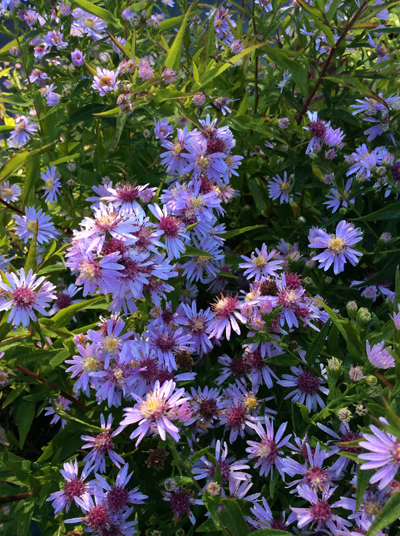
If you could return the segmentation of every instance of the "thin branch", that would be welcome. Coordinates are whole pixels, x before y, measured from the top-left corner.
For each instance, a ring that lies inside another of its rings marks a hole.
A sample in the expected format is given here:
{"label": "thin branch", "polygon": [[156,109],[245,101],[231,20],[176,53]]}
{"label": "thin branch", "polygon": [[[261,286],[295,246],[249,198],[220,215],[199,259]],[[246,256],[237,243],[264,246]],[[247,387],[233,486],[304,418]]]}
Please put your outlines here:
{"label": "thin branch", "polygon": [[74,397],[65,392],[61,390],[55,385],[44,378],[36,374],[21,366],[14,367],[21,372],[33,378],[42,383],[47,383],[50,388],[55,391],[59,391],[62,396],[80,407],[86,411],[90,410],[84,404]]}
{"label": "thin branch", "polygon": [[341,43],[353,26],[364,10],[367,5],[367,0],[364,0],[360,7],[352,19],[346,27],[341,35],[338,40],[332,48],[326,61],[322,69],[319,77],[313,89],[310,94],[307,98],[302,110],[296,121],[299,126],[314,96],[318,90],[327,71],[331,61]]}
{"label": "thin branch", "polygon": [[4,504],[10,502],[14,502],[25,499],[26,498],[29,496],[29,492],[25,492],[25,493],[18,494],[11,496],[0,497],[0,504]]}

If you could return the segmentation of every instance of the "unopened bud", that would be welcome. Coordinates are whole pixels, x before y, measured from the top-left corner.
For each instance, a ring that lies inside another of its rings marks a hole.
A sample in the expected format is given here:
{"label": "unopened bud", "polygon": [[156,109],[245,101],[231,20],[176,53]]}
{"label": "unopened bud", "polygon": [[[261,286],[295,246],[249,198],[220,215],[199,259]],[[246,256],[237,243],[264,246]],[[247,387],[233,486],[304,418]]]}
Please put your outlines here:
{"label": "unopened bud", "polygon": [[213,481],[209,483],[206,488],[207,491],[211,496],[215,496],[219,494],[221,489],[220,485],[216,482]]}
{"label": "unopened bud", "polygon": [[346,407],[345,408],[341,408],[341,409],[337,411],[337,415],[339,419],[343,422],[348,422],[351,420],[352,416],[352,414],[350,410]]}
{"label": "unopened bud", "polygon": [[364,326],[370,322],[372,317],[371,318],[371,313],[369,312],[367,308],[362,307],[357,311],[356,318],[357,324],[361,325],[359,326]]}
{"label": "unopened bud", "polygon": [[346,306],[347,313],[352,320],[354,320],[355,319],[358,308],[357,303],[354,301],[349,301]]}
{"label": "unopened bud", "polygon": [[377,378],[373,375],[368,375],[367,377],[366,375],[365,381],[367,384],[368,385],[373,386],[377,384]]}
{"label": "unopened bud", "polygon": [[353,366],[352,364],[350,368],[349,375],[350,379],[357,382],[361,380],[363,377],[362,369],[358,366],[354,367]]}
{"label": "unopened bud", "polygon": [[368,411],[364,405],[360,404],[356,405],[356,409],[355,412],[360,416],[364,416],[368,414]]}
{"label": "unopened bud", "polygon": [[171,478],[167,478],[164,484],[165,489],[168,491],[173,491],[178,487],[177,484],[175,480]]}
{"label": "unopened bud", "polygon": [[338,358],[334,357],[332,357],[332,358],[328,360],[328,368],[332,371],[339,371],[342,363]]}

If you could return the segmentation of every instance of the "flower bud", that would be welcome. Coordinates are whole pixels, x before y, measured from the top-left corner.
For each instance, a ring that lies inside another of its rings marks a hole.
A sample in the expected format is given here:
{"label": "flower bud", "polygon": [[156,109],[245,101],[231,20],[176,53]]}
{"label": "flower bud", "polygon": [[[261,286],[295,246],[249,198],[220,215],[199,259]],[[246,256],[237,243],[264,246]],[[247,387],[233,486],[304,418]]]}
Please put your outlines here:
{"label": "flower bud", "polygon": [[350,379],[357,382],[361,380],[363,377],[363,375],[362,370],[360,366],[353,367],[353,365],[352,364],[350,368],[349,375]]}
{"label": "flower bud", "polygon": [[368,385],[372,386],[376,385],[378,380],[377,379],[374,375],[368,375],[367,377],[366,375],[365,381],[367,384]]}
{"label": "flower bud", "polygon": [[392,239],[392,237],[391,233],[387,232],[383,232],[385,233],[382,233],[379,239],[382,242],[387,243],[391,241]]}
{"label": "flower bud", "polygon": [[350,410],[346,407],[345,408],[341,408],[341,409],[337,411],[337,415],[339,419],[343,422],[348,422],[351,420],[352,416],[352,414]]}
{"label": "flower bud", "polygon": [[329,370],[334,371],[339,371],[342,363],[338,358],[334,357],[332,357],[332,358],[328,360],[328,366]]}
{"label": "flower bud", "polygon": [[212,496],[215,496],[219,494],[220,492],[221,487],[220,486],[217,482],[212,481],[207,485],[206,489],[208,493]]}
{"label": "flower bud", "polygon": [[355,319],[358,308],[357,303],[354,301],[349,301],[346,306],[347,313],[352,320],[354,320]]}
{"label": "flower bud", "polygon": [[366,409],[364,405],[360,404],[358,404],[357,406],[356,404],[356,408],[355,412],[360,416],[364,416],[368,414],[368,410]]}
{"label": "flower bud", "polygon": [[368,324],[371,320],[371,314],[368,310],[367,308],[362,307],[357,311],[356,318],[357,324],[361,325],[359,326],[364,326]]}
{"label": "flower bud", "polygon": [[177,484],[175,480],[171,478],[167,478],[164,484],[165,489],[168,491],[173,491],[178,487]]}
{"label": "flower bud", "polygon": [[346,215],[348,211],[349,210],[345,207],[341,207],[339,210],[339,214],[344,215]]}

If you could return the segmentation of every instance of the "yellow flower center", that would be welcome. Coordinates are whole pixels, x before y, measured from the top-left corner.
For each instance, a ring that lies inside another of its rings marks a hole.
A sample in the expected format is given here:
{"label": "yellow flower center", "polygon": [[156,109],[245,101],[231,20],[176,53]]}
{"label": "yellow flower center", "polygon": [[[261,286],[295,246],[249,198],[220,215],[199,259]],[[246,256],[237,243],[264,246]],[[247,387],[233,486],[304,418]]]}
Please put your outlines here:
{"label": "yellow flower center", "polygon": [[150,393],[145,401],[140,405],[140,410],[145,418],[150,419],[157,419],[162,415],[162,411],[164,407],[164,402],[157,397]]}
{"label": "yellow flower center", "polygon": [[45,188],[48,190],[52,190],[54,185],[54,180],[50,178],[48,178],[45,182]]}
{"label": "yellow flower center", "polygon": [[283,182],[280,187],[280,188],[282,191],[286,191],[290,189],[290,183],[286,182]]}
{"label": "yellow flower center", "polygon": [[260,256],[253,259],[253,265],[256,267],[260,267],[265,265],[266,263],[266,259],[262,256]]}
{"label": "yellow flower center", "polygon": [[103,344],[104,349],[108,352],[112,352],[116,350],[118,348],[119,342],[118,338],[112,337],[105,337]]}
{"label": "yellow flower center", "polygon": [[244,401],[244,403],[245,407],[249,410],[253,410],[257,408],[258,403],[257,399],[253,396],[248,396]]}
{"label": "yellow flower center", "polygon": [[201,320],[197,320],[194,324],[192,330],[192,331],[196,331],[203,330],[204,328],[204,324]]}
{"label": "yellow flower center", "polygon": [[4,188],[3,190],[2,188],[2,193],[4,197],[11,197],[13,194],[13,190],[10,188]]}
{"label": "yellow flower center", "polygon": [[91,18],[88,17],[84,19],[84,26],[85,26],[89,28],[94,28],[95,26],[95,21]]}
{"label": "yellow flower center", "polygon": [[38,222],[36,221],[38,220],[31,220],[27,222],[27,227],[28,231],[33,232],[36,230]]}
{"label": "yellow flower center", "polygon": [[93,265],[88,263],[82,262],[80,266],[80,268],[81,274],[93,281],[95,278],[95,269]]}
{"label": "yellow flower center", "polygon": [[90,355],[85,358],[82,367],[86,372],[94,372],[98,370],[99,363],[97,358],[91,355]]}
{"label": "yellow flower center", "polygon": [[330,242],[329,244],[329,248],[334,251],[337,252],[338,252],[343,249],[344,244],[344,240],[339,238],[333,238]]}
{"label": "yellow flower center", "polygon": [[199,208],[203,207],[204,203],[204,202],[202,197],[197,197],[192,199],[192,206],[195,208]]}
{"label": "yellow flower center", "polygon": [[204,155],[201,155],[197,160],[199,167],[204,168],[202,169],[208,168],[211,162],[211,158]]}
{"label": "yellow flower center", "polygon": [[104,76],[100,78],[99,79],[98,84],[99,82],[100,87],[110,86],[112,82],[112,78],[108,76]]}
{"label": "yellow flower center", "polygon": [[119,368],[115,368],[117,369],[114,369],[114,375],[115,379],[119,381],[123,376],[123,370]]}

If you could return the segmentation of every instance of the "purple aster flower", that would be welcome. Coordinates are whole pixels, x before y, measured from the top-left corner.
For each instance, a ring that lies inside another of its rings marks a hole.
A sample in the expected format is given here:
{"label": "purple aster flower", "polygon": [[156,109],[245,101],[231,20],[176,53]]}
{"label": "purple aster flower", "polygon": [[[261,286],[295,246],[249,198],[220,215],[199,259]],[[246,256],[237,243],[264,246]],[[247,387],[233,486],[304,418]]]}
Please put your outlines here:
{"label": "purple aster flower", "polygon": [[309,235],[310,248],[326,249],[325,251],[315,256],[313,260],[318,260],[320,263],[320,267],[327,271],[333,263],[334,266],[334,273],[337,274],[344,270],[344,265],[348,260],[354,267],[359,261],[358,257],[362,257],[362,253],[350,247],[362,240],[362,229],[355,228],[354,224],[342,220],[337,226],[335,235],[330,235],[321,229],[318,229],[316,234],[312,237]]}
{"label": "purple aster flower", "polygon": [[114,450],[114,445],[112,440],[111,427],[113,419],[111,413],[108,417],[106,424],[104,416],[102,413],[100,417],[101,423],[101,427],[104,431],[95,437],[87,436],[81,436],[82,440],[88,442],[81,447],[83,449],[92,449],[90,453],[88,453],[82,461],[86,462],[85,468],[87,472],[92,468],[95,472],[106,473],[106,462],[105,455],[107,454],[114,465],[116,465],[119,469],[124,464],[124,460]]}
{"label": "purple aster flower", "polygon": [[342,192],[337,189],[338,188],[333,188],[330,190],[330,194],[325,196],[328,200],[324,204],[333,211],[331,212],[334,213],[342,206],[346,208],[351,204],[354,204],[355,199],[349,199],[349,196],[352,183],[352,179],[348,179]]}
{"label": "purple aster flower", "polygon": [[264,383],[270,390],[273,386],[273,378],[277,380],[278,378],[265,360],[266,357],[275,357],[285,353],[283,349],[271,341],[262,343],[260,347],[256,344],[250,344],[245,346],[245,352],[243,356],[246,363],[250,369],[248,373],[247,373],[252,383],[253,388],[258,387]]}
{"label": "purple aster flower", "polygon": [[285,203],[289,203],[289,193],[291,188],[293,176],[287,177],[287,173],[285,170],[284,175],[284,180],[278,175],[268,182],[269,195],[273,200],[280,199],[280,204]]}
{"label": "purple aster flower", "polygon": [[78,303],[83,300],[72,300],[73,296],[79,292],[79,290],[73,283],[66,288],[58,293],[54,304],[49,312],[50,316],[54,314],[60,310],[68,307],[73,304]]}
{"label": "purple aster flower", "polygon": [[161,154],[162,165],[167,166],[166,171],[170,174],[183,174],[187,164],[187,162],[183,155],[184,152],[187,147],[190,135],[187,131],[187,126],[183,129],[177,129],[177,140],[173,142],[163,139],[162,146],[168,150]]}
{"label": "purple aster flower", "polygon": [[[373,521],[382,508],[388,500],[385,491],[375,491],[367,489],[364,493],[360,506],[357,509],[356,500],[357,499],[348,497],[341,497],[339,502],[335,503],[342,508],[351,512],[347,519],[355,519],[357,526],[365,526],[366,523]],[[354,484],[357,485],[356,478]]]}
{"label": "purple aster flower", "polygon": [[[383,490],[395,477],[400,465],[400,439],[389,433],[381,430],[372,424],[370,427],[372,434],[363,433],[363,440],[358,444],[369,452],[364,454],[360,454],[359,459],[367,461],[360,466],[361,470],[379,469],[370,479],[370,484],[375,484],[379,482],[379,490]],[[385,424],[389,423],[381,416],[380,421]]]}
{"label": "purple aster flower", "polygon": [[293,513],[288,517],[288,522],[292,522],[297,519],[299,529],[310,525],[317,531],[326,527],[334,534],[338,530],[336,524],[349,526],[352,524],[340,517],[332,511],[332,507],[338,507],[338,504],[329,505],[328,501],[336,488],[333,488],[323,491],[321,499],[316,492],[307,486],[298,486],[297,491],[300,496],[312,504],[307,508],[296,508],[290,507]]}
{"label": "purple aster flower", "polygon": [[55,106],[60,103],[60,98],[61,98],[59,94],[53,91],[55,88],[55,84],[51,84],[50,86],[46,86],[40,90],[41,94],[46,100],[47,104],[50,107]]}
{"label": "purple aster flower", "polygon": [[198,137],[192,137],[187,147],[188,153],[183,154],[184,158],[188,160],[188,164],[185,168],[184,172],[187,173],[193,172],[191,176],[192,180],[204,175],[210,179],[218,181],[226,171],[226,166],[225,161],[226,155],[221,152],[210,153],[209,150],[207,140],[201,139]]}
{"label": "purple aster flower", "polygon": [[36,132],[38,127],[36,123],[31,123],[31,118],[23,116],[19,116],[15,122],[15,129],[11,132],[10,137],[8,140],[8,144],[10,147],[19,148],[25,145],[30,139],[32,134]]}
{"label": "purple aster flower", "polygon": [[25,207],[25,216],[14,215],[14,220],[16,224],[14,228],[18,237],[26,243],[30,239],[34,236],[34,232],[38,227],[37,242],[40,244],[46,243],[53,239],[56,239],[60,234],[55,228],[50,216],[44,214],[42,209],[37,210],[33,207]]}
{"label": "purple aster flower", "polygon": [[[369,341],[366,341],[366,350],[368,359],[373,366],[377,368],[383,369],[387,369],[395,367],[395,360],[385,347],[385,342],[383,341],[380,343],[375,345],[371,348]],[[392,349],[391,346],[387,348]]]}
{"label": "purple aster flower", "polygon": [[78,379],[74,386],[74,391],[78,393],[81,389],[88,397],[90,395],[89,384],[92,379],[93,374],[101,369],[101,363],[97,349],[93,345],[87,344],[85,348],[82,344],[77,344],[77,348],[80,354],[73,356],[73,358],[64,362],[71,365],[65,372],[72,372],[71,378],[77,377]]}
{"label": "purple aster flower", "polygon": [[217,339],[221,339],[225,331],[227,340],[230,340],[231,330],[232,329],[240,336],[240,328],[237,320],[245,324],[247,321],[245,317],[238,311],[240,303],[237,297],[231,296],[224,296],[222,293],[220,297],[216,297],[216,302],[211,306],[213,310],[214,320],[211,322],[209,338],[214,337]]}
{"label": "purple aster flower", "polygon": [[56,166],[51,166],[50,168],[46,168],[46,172],[41,172],[41,178],[45,183],[43,187],[45,193],[42,197],[47,202],[52,203],[56,201],[59,194],[60,194],[60,190],[61,184],[59,180],[59,174],[56,170]]}
{"label": "purple aster flower", "polygon": [[393,313],[394,314],[389,316],[392,318],[396,330],[400,330],[400,304],[398,304],[398,311],[397,313],[393,312]]}
{"label": "purple aster flower", "polygon": [[321,408],[325,408],[325,404],[320,395],[319,391],[326,395],[330,394],[328,389],[322,385],[326,381],[319,377],[315,376],[311,371],[305,370],[300,366],[296,367],[291,367],[292,375],[288,374],[282,374],[283,379],[276,382],[283,387],[295,387],[295,390],[286,395],[285,399],[292,398],[294,402],[299,402],[306,405],[310,412],[317,410],[318,404]]}
{"label": "purple aster flower", "polygon": [[276,250],[272,250],[268,254],[267,247],[264,243],[260,250],[256,248],[252,253],[250,258],[242,255],[241,258],[248,262],[238,264],[241,269],[246,269],[243,275],[250,279],[254,277],[257,282],[262,277],[266,277],[270,276],[274,277],[278,277],[276,270],[281,270],[283,267],[283,262],[279,258],[279,254]]}
{"label": "purple aster flower", "polygon": [[191,340],[197,353],[201,355],[209,353],[213,346],[213,345],[209,339],[208,334],[210,323],[214,318],[210,311],[210,309],[197,311],[197,305],[196,301],[193,301],[191,306],[182,304],[180,307],[181,316],[180,323],[187,327],[187,330],[191,337]]}
{"label": "purple aster flower", "polygon": [[[201,457],[199,461],[195,462],[192,468],[195,480],[199,480],[206,479],[205,488],[209,482],[213,481],[216,467],[218,463],[220,469],[222,486],[229,485],[229,493],[233,494],[237,486],[240,482],[250,480],[250,475],[244,471],[251,468],[245,459],[236,461],[234,456],[228,456],[228,445],[225,441],[222,445],[221,440],[217,440],[215,444],[215,461],[211,462],[206,456]],[[222,487],[222,496],[226,494]]]}
{"label": "purple aster flower", "polygon": [[90,498],[89,494],[91,490],[90,483],[84,483],[91,470],[83,469],[81,477],[78,477],[78,464],[76,458],[74,462],[64,463],[63,468],[60,472],[64,479],[64,485],[63,489],[50,495],[46,500],[49,501],[53,501],[53,508],[56,515],[64,509],[68,512],[73,501],[78,507],[83,504],[87,504]]}
{"label": "purple aster flower", "polygon": [[95,90],[99,92],[100,96],[105,96],[107,92],[111,92],[117,90],[118,85],[120,81],[117,81],[118,69],[116,71],[112,71],[107,69],[102,69],[99,67],[97,67],[97,75],[95,75],[92,86]]}
{"label": "purple aster flower", "polygon": [[1,184],[0,189],[0,197],[5,201],[9,203],[12,202],[16,202],[20,196],[22,192],[21,188],[16,184],[12,184],[10,185],[9,181],[5,181]]}
{"label": "purple aster flower", "polygon": [[177,368],[175,357],[175,353],[188,350],[190,351],[192,344],[190,335],[185,333],[182,328],[163,324],[161,322],[149,332],[149,336],[150,348],[155,351],[161,364],[165,366],[168,371],[176,370]]}
{"label": "purple aster flower", "polygon": [[191,398],[189,397],[184,397],[185,389],[181,389],[175,390],[176,384],[171,380],[167,381],[161,386],[158,380],[154,384],[154,389],[146,394],[146,398],[143,398],[132,392],[132,396],[138,402],[134,408],[128,408],[124,410],[124,418],[121,422],[119,428],[113,433],[116,435],[129,425],[139,422],[139,425],[130,436],[130,439],[137,437],[136,446],[140,443],[143,438],[151,430],[151,424],[154,423],[157,431],[163,441],[166,441],[166,432],[177,442],[180,438],[178,428],[169,420],[168,415],[169,410],[173,409],[183,404]]}
{"label": "purple aster flower", "polygon": [[203,500],[194,498],[194,492],[185,488],[179,489],[181,488],[177,487],[170,491],[163,492],[164,500],[169,502],[173,516],[175,524],[186,514],[193,525],[196,523],[196,519],[190,509],[191,506],[195,504],[203,504]]}
{"label": "purple aster flower", "polygon": [[134,12],[131,9],[127,8],[123,10],[121,14],[122,19],[125,20],[129,21],[133,19],[135,15],[134,16]]}
{"label": "purple aster flower", "polygon": [[172,134],[174,130],[165,117],[165,118],[158,121],[155,118],[154,121],[155,125],[154,132],[156,139],[163,140],[167,138]]}
{"label": "purple aster flower", "polygon": [[[218,107],[221,111],[224,116],[228,113],[231,113],[232,110],[227,106],[231,101],[232,100],[225,97],[219,97],[214,100],[214,105]],[[233,40],[233,34],[231,34],[232,36],[232,42]]]}
{"label": "purple aster flower", "polygon": [[170,68],[164,68],[164,70],[161,76],[162,81],[168,84],[169,84],[173,83],[176,79],[178,74],[177,72]]}
{"label": "purple aster flower", "polygon": [[75,49],[71,54],[71,58],[72,62],[75,66],[82,66],[84,63],[85,59],[85,55],[79,49]]}
{"label": "purple aster flower", "polygon": [[151,67],[147,58],[141,58],[140,62],[139,71],[139,76],[143,81],[151,79],[154,75],[154,71],[153,67]]}
{"label": "purple aster flower", "polygon": [[205,98],[206,98],[204,93],[196,93],[193,97],[192,99],[194,104],[197,106],[203,106],[205,102]]}
{"label": "purple aster flower", "polygon": [[269,475],[272,477],[275,466],[284,481],[285,478],[285,465],[282,457],[283,451],[279,449],[287,445],[292,448],[292,446],[289,442],[291,434],[283,436],[288,423],[282,423],[274,436],[274,428],[267,417],[265,420],[265,430],[261,423],[249,424],[249,426],[255,430],[257,434],[261,439],[261,442],[247,441],[248,448],[246,450],[249,459],[254,459],[256,463],[255,462],[254,469],[260,468],[260,476]]}
{"label": "purple aster flower", "polygon": [[64,41],[63,40],[63,36],[60,31],[56,30],[52,30],[43,36],[43,42],[44,40],[46,52],[50,52],[53,46],[58,50],[68,45],[68,42]]}
{"label": "purple aster flower", "polygon": [[234,54],[240,54],[244,49],[245,48],[240,39],[236,39],[232,42],[231,47],[231,49]]}
{"label": "purple aster flower", "polygon": [[197,416],[196,427],[204,433],[208,428],[213,428],[215,419],[219,417],[221,413],[221,398],[219,389],[206,387],[203,389],[198,386],[197,391],[191,386],[191,395],[192,397],[191,404]]}
{"label": "purple aster flower", "polygon": [[167,250],[169,259],[179,259],[182,253],[184,253],[186,248],[184,244],[189,238],[182,222],[170,214],[165,204],[162,210],[157,204],[154,205],[149,205],[148,207],[155,217],[159,220],[158,227],[165,239],[165,243]]}
{"label": "purple aster flower", "polygon": [[5,274],[9,284],[0,281],[0,287],[5,295],[4,300],[0,304],[0,311],[6,311],[10,310],[7,321],[15,326],[22,324],[23,327],[27,327],[31,320],[36,321],[37,319],[34,309],[44,316],[49,316],[45,309],[56,296],[54,292],[55,287],[42,276],[38,278],[31,269],[26,276],[23,267],[19,272],[19,277],[14,273],[7,273]]}
{"label": "purple aster flower", "polygon": [[74,21],[72,24],[70,33],[74,36],[83,37],[85,34],[90,36],[96,41],[101,39],[106,36],[105,29],[107,28],[107,24],[100,18],[93,15],[79,8],[73,10],[72,15]]}
{"label": "purple aster flower", "polygon": [[30,83],[36,83],[38,87],[43,87],[46,85],[46,81],[49,77],[46,73],[37,68],[36,68],[31,71],[31,72],[28,78]]}
{"label": "purple aster flower", "polygon": [[128,474],[129,467],[128,464],[124,464],[117,476],[115,480],[115,486],[111,486],[104,477],[96,474],[95,493],[101,490],[100,495],[105,497],[105,502],[110,512],[115,513],[119,512],[125,509],[128,504],[144,504],[144,502],[148,497],[139,491],[139,486],[129,491],[126,487],[132,477],[133,473]]}
{"label": "purple aster flower", "polygon": [[252,519],[248,519],[249,523],[257,529],[262,529],[269,528],[288,532],[287,525],[285,521],[285,511],[283,514],[283,519],[274,519],[272,512],[265,498],[262,496],[262,505],[255,503],[251,509],[251,513],[256,517],[256,520]]}
{"label": "purple aster flower", "polygon": [[310,131],[313,136],[306,149],[306,154],[309,154],[311,152],[319,152],[323,145],[327,129],[330,125],[330,122],[326,123],[318,118],[318,113],[316,112],[306,111],[311,124],[303,128]]}
{"label": "purple aster flower", "polygon": [[[67,423],[66,419],[62,419],[56,412],[51,404],[51,398],[50,401],[50,406],[45,408],[45,416],[53,416],[52,420],[50,421],[50,425],[57,423],[61,420],[61,425],[63,429]],[[56,399],[54,403],[55,407],[59,410],[68,411],[70,406],[73,403],[62,396],[60,394]]]}

